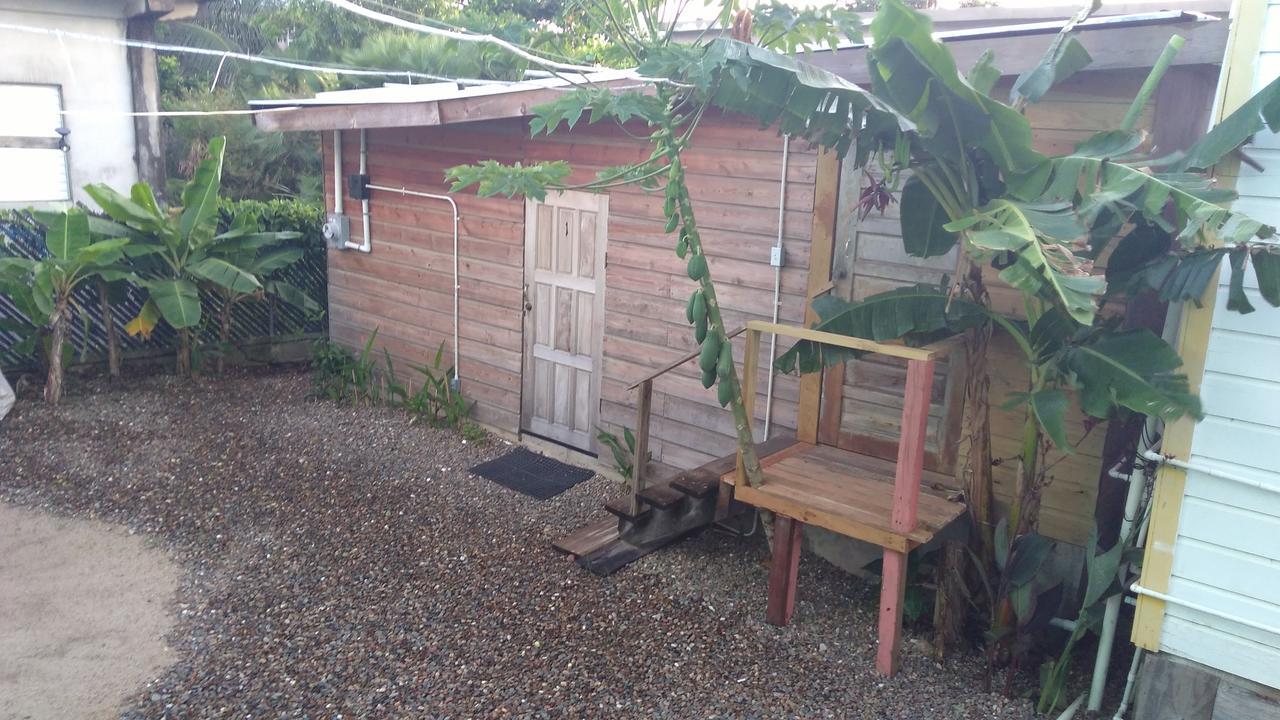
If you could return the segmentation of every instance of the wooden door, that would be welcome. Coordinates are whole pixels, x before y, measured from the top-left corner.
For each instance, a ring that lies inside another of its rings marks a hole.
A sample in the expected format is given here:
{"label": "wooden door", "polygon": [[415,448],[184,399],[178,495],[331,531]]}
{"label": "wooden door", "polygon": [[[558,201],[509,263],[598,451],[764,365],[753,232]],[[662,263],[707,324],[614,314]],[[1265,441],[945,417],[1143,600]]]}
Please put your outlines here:
{"label": "wooden door", "polygon": [[549,194],[544,201],[526,200],[525,305],[521,427],[524,431],[590,452],[594,450],[594,431],[599,404],[600,372],[602,349],[604,270],[608,196],[590,193],[566,192]]}

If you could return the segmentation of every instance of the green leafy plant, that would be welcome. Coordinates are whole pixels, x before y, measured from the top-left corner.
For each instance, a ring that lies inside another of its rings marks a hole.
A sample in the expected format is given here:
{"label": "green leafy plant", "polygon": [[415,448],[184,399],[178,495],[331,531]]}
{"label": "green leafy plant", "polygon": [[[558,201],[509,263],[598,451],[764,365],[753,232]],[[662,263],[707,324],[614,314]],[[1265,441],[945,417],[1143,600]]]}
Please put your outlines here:
{"label": "green leafy plant", "polygon": [[[598,426],[596,439],[610,450],[614,463],[614,467],[623,478],[630,480],[634,475],[636,447],[636,439],[630,427],[623,427],[621,440],[616,434]],[[648,453],[646,458],[646,462],[652,459],[652,454]]]}
{"label": "green leafy plant", "polygon": [[228,230],[216,236],[223,239],[209,250],[209,257],[218,259],[252,277],[257,283],[257,287],[249,290],[247,284],[211,282],[201,283],[216,299],[219,352],[217,359],[217,371],[222,373],[226,354],[231,350],[232,313],[239,303],[252,300],[261,300],[270,295],[295,306],[310,315],[318,315],[323,311],[320,305],[299,288],[281,279],[271,278],[275,273],[299,260],[305,251],[299,247],[279,247],[283,243],[301,237],[297,231],[261,232],[259,219],[249,212],[234,217]]}
{"label": "green leafy plant", "polygon": [[389,352],[384,349],[380,368],[373,351],[378,332],[375,327],[358,354],[326,338],[314,345],[312,356],[313,386],[317,395],[336,402],[349,402],[353,405],[374,405],[382,403],[403,409],[410,417],[410,423],[423,422],[434,427],[441,427],[462,430],[465,439],[479,439],[485,435],[483,429],[466,422],[476,403],[467,401],[453,381],[453,368],[444,365],[444,342],[439,346],[430,365],[411,365],[414,374],[410,380],[402,382]]}
{"label": "green leafy plant", "polygon": [[467,422],[462,425],[461,432],[464,440],[473,443],[478,443],[488,438],[488,432],[481,426],[473,422]]}
{"label": "green leafy plant", "polygon": [[180,375],[191,375],[194,345],[205,316],[200,295],[203,286],[232,298],[263,292],[262,280],[254,271],[260,249],[297,236],[291,232],[255,232],[245,223],[223,233],[217,233],[219,197],[225,138],[216,138],[209,144],[209,157],[201,162],[182,190],[182,207],[163,209],[148,184],[135,183],[128,198],[105,184],[91,184],[84,189],[110,217],[128,229],[133,238],[125,252],[137,282],[149,293],[147,302],[126,329],[133,334],[148,335],[162,319],[179,332],[180,344],[177,354],[177,369]]}
{"label": "green leafy plant", "polygon": [[348,396],[349,387],[348,382],[354,362],[354,356],[347,348],[327,338],[322,338],[315,343],[312,349],[311,362],[313,390],[317,396],[336,402],[344,401]]}
{"label": "green leafy plant", "polygon": [[37,216],[47,228],[44,237],[48,256],[38,259],[15,257],[0,257],[0,285],[13,300],[20,311],[34,322],[48,328],[47,376],[44,392],[45,401],[58,405],[63,393],[64,350],[69,324],[77,314],[87,318],[87,309],[80,306],[73,295],[77,288],[98,278],[111,279],[124,277],[128,272],[118,264],[130,240],[121,229],[102,221],[90,222],[90,218],[82,209],[71,209],[58,213],[41,213]]}
{"label": "green leafy plant", "polygon": [[[411,366],[418,375],[421,384],[417,390],[405,393],[402,405],[411,415],[411,422],[423,421],[432,426],[459,429],[466,431],[464,423],[475,403],[468,403],[459,390],[455,389],[453,381],[453,368],[444,366],[444,342],[438,346],[431,365]],[[390,357],[386,361],[390,368]]]}

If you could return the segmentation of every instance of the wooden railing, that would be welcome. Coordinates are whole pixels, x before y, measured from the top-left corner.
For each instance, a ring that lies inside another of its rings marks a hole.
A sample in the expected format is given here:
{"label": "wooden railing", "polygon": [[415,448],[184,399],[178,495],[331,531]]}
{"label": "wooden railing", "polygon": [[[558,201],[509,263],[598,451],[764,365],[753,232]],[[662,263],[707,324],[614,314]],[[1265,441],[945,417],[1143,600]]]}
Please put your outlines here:
{"label": "wooden railing", "polygon": [[[910,361],[931,360],[945,356],[954,345],[955,338],[940,341],[923,347],[914,347],[899,343],[884,343],[811,329],[761,321],[749,321],[746,325],[728,334],[730,340],[743,333],[747,334],[742,377],[742,393],[744,400],[754,398],[762,334],[766,333],[900,358]],[[627,387],[628,391],[638,389],[636,408],[637,415],[635,433],[636,440],[631,481],[631,512],[639,512],[639,493],[647,486],[646,459],[648,455],[653,384],[659,377],[698,357],[701,351],[696,349],[648,375]]]}
{"label": "wooden railing", "polygon": [[[754,398],[761,335],[767,333],[860,351],[900,358],[911,362],[932,361],[948,354],[954,347],[957,337],[949,338],[921,347],[915,347],[896,342],[880,342],[807,328],[762,321],[749,321],[746,326],[747,335],[742,378],[742,398]],[[738,469],[738,482],[745,482],[745,472],[739,456]],[[813,419],[801,417],[797,421],[802,424]],[[749,412],[748,421],[753,420]]]}
{"label": "wooden railing", "polygon": [[[639,388],[636,407],[637,415],[635,434],[636,444],[633,456],[630,509],[633,514],[639,511],[639,494],[646,486],[646,470],[649,441],[653,383],[659,377],[698,357],[701,349],[696,349],[656,371],[655,371],[628,387],[628,391]],[[747,327],[741,327],[726,335],[730,341],[745,331]]]}

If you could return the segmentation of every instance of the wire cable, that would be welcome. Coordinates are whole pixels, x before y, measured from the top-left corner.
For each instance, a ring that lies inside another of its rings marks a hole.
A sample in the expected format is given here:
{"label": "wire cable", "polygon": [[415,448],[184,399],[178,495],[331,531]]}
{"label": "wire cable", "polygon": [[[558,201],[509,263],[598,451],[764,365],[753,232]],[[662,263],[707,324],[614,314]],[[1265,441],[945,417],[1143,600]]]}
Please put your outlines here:
{"label": "wire cable", "polygon": [[243,115],[254,115],[297,111],[297,106],[251,109],[203,110],[138,111],[78,110],[65,110],[59,111],[60,115],[89,117],[96,116],[125,117],[193,117]]}
{"label": "wire cable", "polygon": [[410,30],[464,42],[489,43],[494,44],[530,62],[545,68],[567,72],[584,73],[596,72],[607,69],[601,66],[588,66],[557,62],[537,55],[510,42],[491,35],[454,31],[416,23],[369,9],[348,0],[325,0],[330,4],[369,19]]}
{"label": "wire cable", "polygon": [[435,81],[455,82],[468,85],[481,85],[510,84],[505,81],[450,77],[408,70],[384,70],[329,66],[310,63],[297,62],[237,52],[125,39],[58,29],[44,28],[0,22],[0,30],[6,30],[110,44],[120,46],[167,52],[184,53],[234,59],[291,69],[326,74],[368,77],[405,78],[411,83],[414,78]]}

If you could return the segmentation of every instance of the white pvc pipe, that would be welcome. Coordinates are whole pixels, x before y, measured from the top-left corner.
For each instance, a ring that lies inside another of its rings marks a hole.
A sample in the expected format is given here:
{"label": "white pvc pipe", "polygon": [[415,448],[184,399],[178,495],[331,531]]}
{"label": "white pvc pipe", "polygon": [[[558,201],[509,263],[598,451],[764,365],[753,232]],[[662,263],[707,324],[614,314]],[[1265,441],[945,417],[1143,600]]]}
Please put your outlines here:
{"label": "white pvc pipe", "polygon": [[1135,651],[1132,659],[1123,694],[1118,708],[1113,716],[1113,720],[1123,720],[1124,715],[1127,711],[1131,698],[1141,660],[1143,655],[1143,650],[1139,647],[1135,647]]}
{"label": "white pvc pipe", "polygon": [[334,213],[338,215],[344,214],[343,160],[343,153],[342,134],[340,130],[334,130],[333,137],[334,157],[333,161],[334,183]]}
{"label": "white pvc pipe", "polygon": [[1072,720],[1078,711],[1085,697],[1086,696],[1082,693],[1058,716],[1058,720]]}
{"label": "white pvc pipe", "polygon": [[1273,627],[1251,620],[1237,616],[1190,601],[1147,588],[1135,583],[1129,588],[1136,594],[1151,597],[1169,604],[1187,608],[1197,612],[1236,623],[1274,635],[1280,636],[1280,628]]}
{"label": "white pvc pipe", "polygon": [[[780,178],[777,232],[775,247],[781,256],[783,240],[787,179],[789,160],[789,135],[783,134],[782,165]],[[773,366],[777,343],[777,334],[771,334],[769,349],[768,376],[766,391],[766,404],[764,413],[763,440],[767,440],[770,434],[772,402],[775,377]],[[776,324],[779,320],[781,299],[780,294],[782,262],[774,266],[774,280],[772,314],[772,322]],[[754,408],[754,397],[750,401],[750,406]]]}
{"label": "white pvc pipe", "polygon": [[1280,485],[1273,484],[1254,479],[1246,478],[1215,469],[1190,463],[1151,451],[1143,452],[1143,458],[1188,471],[1192,471],[1271,493],[1280,493]]}
{"label": "white pvc pipe", "polygon": [[450,204],[452,211],[453,236],[452,241],[452,260],[453,282],[452,297],[453,309],[453,377],[455,384],[459,381],[458,369],[459,365],[459,293],[460,289],[459,274],[459,229],[460,217],[457,205],[453,198],[447,195],[436,194],[409,190],[403,187],[397,188],[378,185],[370,183],[368,189],[398,193],[403,196],[411,196],[444,201]]}
{"label": "white pvc pipe", "polygon": [[[346,248],[366,253],[371,252],[371,214],[369,198],[361,199],[362,227],[363,234],[362,242],[357,243],[347,240]],[[367,131],[361,128],[359,136],[360,143],[359,152],[359,172],[362,176],[368,173]]]}

